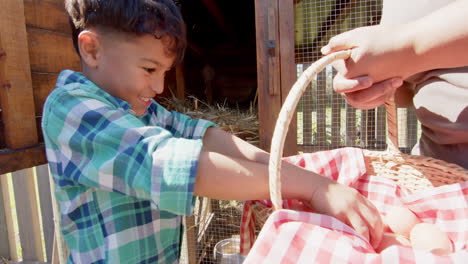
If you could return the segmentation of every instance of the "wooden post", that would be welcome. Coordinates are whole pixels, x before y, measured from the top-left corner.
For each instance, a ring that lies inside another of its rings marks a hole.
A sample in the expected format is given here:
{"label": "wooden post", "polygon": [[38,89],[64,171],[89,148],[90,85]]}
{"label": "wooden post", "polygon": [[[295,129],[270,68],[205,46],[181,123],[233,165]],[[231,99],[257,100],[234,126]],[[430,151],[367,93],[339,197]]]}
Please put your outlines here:
{"label": "wooden post", "polygon": [[[341,137],[341,108],[343,99],[341,95],[333,91],[333,87],[332,89],[332,106],[331,127],[331,142],[332,148],[337,148],[341,146],[342,146]],[[332,73],[332,80],[336,74],[336,72],[333,68]],[[330,87],[332,87],[332,84],[330,84]]]}
{"label": "wooden post", "polygon": [[[309,145],[309,146],[313,144],[313,136],[312,129],[313,121],[312,123],[313,101],[313,95],[312,91],[317,89],[313,89],[313,87],[317,85],[316,82],[311,82],[311,83],[304,93],[302,97],[303,101],[302,105],[303,107],[303,145],[305,146]],[[308,64],[303,64],[304,70],[309,66],[311,65]]]}
{"label": "wooden post", "polygon": [[357,131],[356,130],[356,109],[348,104],[346,104],[346,146],[356,146]]}
{"label": "wooden post", "polygon": [[196,264],[197,262],[197,233],[195,227],[195,217],[196,216],[192,215],[190,216],[186,216],[184,217],[185,223],[185,228],[184,228],[187,244],[186,244],[188,260],[188,264]]}
{"label": "wooden post", "polygon": [[[0,243],[0,256],[1,256],[7,259],[10,259],[10,247],[9,243],[6,243],[9,241],[8,232],[8,225],[7,220],[6,209],[10,207],[10,204],[6,204],[5,201],[4,196],[8,195],[8,188],[4,187],[6,189],[6,193],[3,193],[3,185],[1,179],[0,181],[0,241],[2,241],[2,243]],[[4,177],[7,175],[0,175],[0,177]]]}
{"label": "wooden post", "polygon": [[44,242],[45,244],[47,261],[50,262],[52,258],[54,231],[53,210],[52,203],[50,179],[53,177],[49,177],[49,169],[47,164],[35,167],[36,170],[38,191],[41,208],[42,224],[44,236]]}
{"label": "wooden post", "polygon": [[326,110],[327,106],[326,89],[326,74],[325,70],[317,74],[317,109],[316,107],[317,113],[317,124],[316,122],[317,130],[317,144],[321,147],[327,146],[326,121]]}
{"label": "wooden post", "polygon": [[410,153],[412,149],[417,142],[418,136],[418,120],[414,108],[408,108],[407,111],[407,120],[406,129],[408,130],[407,135],[407,146]]}
{"label": "wooden post", "polygon": [[[259,119],[260,147],[269,151],[274,128],[281,106],[293,84],[296,79],[296,75],[294,57],[294,15],[293,2],[277,0],[259,0],[255,2],[256,24],[257,56],[257,72],[259,101],[258,99]],[[283,155],[287,156],[297,153],[297,122],[295,117],[288,131],[287,138],[285,143]]]}
{"label": "wooden post", "polygon": [[[13,209],[11,205],[11,201],[15,197],[11,197],[9,193],[9,188],[10,184],[9,180],[10,174],[2,174],[0,177],[0,188],[2,189],[3,199],[4,205],[8,205],[4,207],[5,211],[5,216],[8,238],[4,244],[9,244],[9,256],[12,261],[18,261],[19,257],[16,249],[17,245],[15,237],[14,226]],[[1,240],[4,241],[6,240]]]}
{"label": "wooden post", "polygon": [[[281,84],[280,84],[282,104],[283,104],[288,94],[297,78],[296,74],[295,53],[295,41],[294,5],[292,1],[278,0],[279,12],[278,11],[279,41],[279,45],[280,53],[279,51],[280,60]],[[288,156],[297,154],[297,114],[295,114],[291,121],[285,142],[283,154],[284,156]]]}
{"label": "wooden post", "polygon": [[23,261],[36,261],[45,262],[45,257],[43,253],[41,239],[41,231],[39,221],[39,214],[37,204],[37,194],[35,186],[34,173],[33,169],[31,168],[12,173],[13,184],[18,220],[18,225],[22,250]]}
{"label": "wooden post", "polygon": [[2,6],[0,9],[0,101],[3,121],[5,125],[5,143],[8,148],[17,149],[35,145],[38,143],[38,139],[35,116],[33,94],[30,65],[25,22],[23,1],[11,0],[2,0]]}
{"label": "wooden post", "polygon": [[385,145],[386,139],[386,111],[385,106],[381,106],[377,108],[377,122],[376,120],[377,125],[376,138],[377,139],[376,144],[376,148],[379,149],[385,149],[386,147],[386,143]]}
{"label": "wooden post", "polygon": [[257,47],[256,51],[257,57],[258,103],[259,121],[260,147],[269,151],[272,137],[278,114],[281,108],[282,101],[278,85],[280,84],[279,80],[278,43],[277,21],[278,9],[278,4],[277,0],[255,0],[256,26],[256,35]]}

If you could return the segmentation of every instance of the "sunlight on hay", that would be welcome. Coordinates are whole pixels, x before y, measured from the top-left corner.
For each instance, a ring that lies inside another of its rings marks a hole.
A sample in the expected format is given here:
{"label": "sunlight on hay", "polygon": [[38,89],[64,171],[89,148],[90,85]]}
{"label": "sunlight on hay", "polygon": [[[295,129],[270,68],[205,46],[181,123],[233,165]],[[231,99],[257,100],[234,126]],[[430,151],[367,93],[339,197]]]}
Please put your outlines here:
{"label": "sunlight on hay", "polygon": [[250,105],[249,109],[243,110],[230,108],[223,104],[210,105],[192,96],[190,96],[185,100],[173,97],[161,98],[158,102],[168,110],[176,111],[190,116],[193,118],[205,119],[216,123],[221,129],[241,138],[250,143],[257,146],[259,142],[258,127],[258,122],[257,111],[253,104]]}

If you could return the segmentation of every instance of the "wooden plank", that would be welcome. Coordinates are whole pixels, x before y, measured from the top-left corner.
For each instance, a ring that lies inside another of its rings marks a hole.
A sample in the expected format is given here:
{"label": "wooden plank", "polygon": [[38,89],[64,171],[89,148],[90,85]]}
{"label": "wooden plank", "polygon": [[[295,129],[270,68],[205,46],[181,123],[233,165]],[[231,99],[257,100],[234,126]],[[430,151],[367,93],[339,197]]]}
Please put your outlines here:
{"label": "wooden plank", "polygon": [[81,63],[79,57],[74,50],[71,36],[66,34],[30,27],[31,28],[27,28],[29,49],[29,54],[31,66],[31,71],[35,72],[50,73],[58,73],[65,69],[69,69],[79,71],[81,67]]}
{"label": "wooden plank", "polygon": [[[294,8],[293,2],[278,0],[279,12],[278,18],[279,30],[279,49],[281,76],[281,93],[283,104],[296,79],[296,67],[294,57],[294,41],[295,37]],[[290,123],[284,147],[283,156],[289,156],[297,154],[297,115],[296,113]]]}
{"label": "wooden plank", "polygon": [[418,136],[417,132],[418,128],[418,123],[417,116],[416,116],[414,108],[408,108],[407,111],[407,118],[406,123],[407,137],[406,139],[407,143],[407,148],[412,149],[417,142]]}
{"label": "wooden plank", "polygon": [[[9,188],[5,187],[6,188],[0,187],[0,241],[2,241],[2,243],[0,243],[0,256],[7,259],[10,259],[10,244],[5,242],[9,241],[9,235],[7,221],[7,214],[5,210],[5,208],[11,207],[9,203],[5,203],[5,201],[4,196],[9,195],[8,189]],[[5,193],[3,193],[3,189],[6,189]],[[1,181],[0,180],[0,185],[3,185]],[[4,177],[1,174],[0,177]]]}
{"label": "wooden plank", "polygon": [[408,147],[407,140],[409,138],[408,134],[409,130],[407,128],[408,120],[407,122],[408,116],[408,109],[406,108],[397,108],[397,114],[398,134],[398,143],[399,147],[403,148],[407,148]]}
{"label": "wooden plank", "polygon": [[367,110],[362,110],[361,113],[360,133],[360,147],[363,148],[367,148],[368,134],[367,128],[368,128],[367,124],[369,122],[367,121],[368,117]]}
{"label": "wooden plank", "polygon": [[367,111],[367,122],[366,126],[367,134],[367,140],[366,142],[367,148],[374,149],[375,149],[376,127],[376,122],[375,117],[376,119],[376,113],[375,109],[371,109]]}
{"label": "wooden plank", "polygon": [[[268,8],[270,7],[277,8],[277,1],[259,0],[255,2],[255,12],[256,16],[255,20],[256,26],[256,36],[257,72],[258,88],[259,131],[260,140],[259,144],[262,149],[269,151],[272,137],[277,117],[281,108],[281,97],[278,93],[277,95],[272,94],[270,87],[271,79],[279,77],[274,75],[275,70],[273,65],[269,64],[269,60],[270,54],[267,46],[268,42]],[[276,55],[275,48],[272,55]]]}
{"label": "wooden plank", "polygon": [[58,245],[57,240],[55,235],[54,237],[53,244],[52,257],[50,263],[53,264],[61,264],[59,260],[58,247]]}
{"label": "wooden plank", "polygon": [[68,34],[71,34],[71,30],[66,12],[64,6],[64,0],[24,0],[24,4],[25,20],[27,25],[30,26],[49,30],[56,31]]}
{"label": "wooden plank", "polygon": [[191,216],[185,216],[185,228],[187,243],[188,263],[191,264],[196,264],[197,262],[197,236],[195,226],[195,216],[193,215]]}
{"label": "wooden plank", "polygon": [[267,18],[268,22],[267,31],[267,40],[266,38],[268,56],[269,76],[268,80],[269,82],[269,94],[273,96],[280,95],[281,78],[279,46],[280,46],[279,33],[279,26],[278,1],[270,1],[267,7]]}
{"label": "wooden plank", "polygon": [[51,91],[55,88],[55,84],[58,76],[58,74],[54,73],[42,73],[32,72],[32,80],[34,99],[35,108],[36,116],[42,116],[43,106],[47,97]]}
{"label": "wooden plank", "polygon": [[356,128],[356,109],[348,104],[346,104],[346,146],[356,146],[357,133]]}
{"label": "wooden plank", "polygon": [[18,150],[4,149],[0,150],[0,174],[17,171],[22,169],[29,168],[47,163],[47,161],[45,153],[45,149],[43,144],[32,147]]}
{"label": "wooden plank", "polygon": [[[61,215],[58,202],[55,198],[54,192],[51,191],[51,203],[52,201],[54,228],[54,234],[53,251],[52,256],[51,263],[66,263],[69,255],[69,250],[65,243],[61,230],[60,223],[61,219]],[[49,174],[50,179],[49,181],[51,190],[54,190],[55,190],[55,186],[51,174]]]}
{"label": "wooden plank", "polygon": [[377,108],[377,121],[376,142],[376,148],[379,149],[385,149],[386,147],[386,110],[384,105],[383,105]]}
{"label": "wooden plank", "polygon": [[[303,145],[312,145],[313,143],[312,122],[313,102],[312,87],[315,86],[316,88],[316,82],[314,82],[310,84],[310,85],[306,90],[303,95],[302,98],[303,118],[302,123],[303,121]],[[303,65],[304,69],[311,65],[305,64]]]}
{"label": "wooden plank", "polygon": [[[343,99],[341,95],[333,91],[333,87],[331,92],[332,94],[332,101],[331,128],[331,142],[332,148],[335,148],[341,145],[341,108]],[[332,73],[332,78],[330,81],[330,87],[332,87],[333,78],[336,74],[336,72],[333,68]]]}
{"label": "wooden plank", "polygon": [[317,74],[317,108],[316,106],[317,112],[317,137],[316,144],[322,146],[327,145],[326,122],[326,110],[327,106],[326,85],[326,74],[325,70]]}
{"label": "wooden plank", "polygon": [[28,47],[25,26],[24,10],[23,1],[9,0],[3,0],[0,12],[0,100],[2,112],[2,116],[5,127],[5,138],[6,146],[13,149],[17,149],[36,145],[38,141],[36,130],[34,106]]}
{"label": "wooden plank", "polygon": [[53,243],[54,233],[53,210],[51,196],[51,192],[49,180],[49,169],[47,164],[35,167],[36,171],[38,191],[40,203],[42,222],[42,227],[44,236],[44,240],[46,252],[46,258],[49,263],[52,259]]}
{"label": "wooden plank", "polygon": [[14,229],[14,222],[15,220],[13,216],[13,212],[12,201],[15,198],[10,195],[9,185],[10,187],[9,178],[11,178],[10,174],[0,174],[0,186],[2,190],[3,201],[6,206],[4,207],[5,211],[6,229],[7,229],[8,239],[1,241],[6,241],[9,246],[9,256],[12,261],[18,261],[19,259],[17,248],[17,246]]}
{"label": "wooden plank", "polygon": [[34,172],[32,168],[22,170],[12,173],[13,186],[14,190],[18,221],[18,226],[22,250],[23,261],[38,261],[45,262],[45,257],[43,253],[41,239],[41,231],[39,221],[39,214],[37,204],[37,194],[34,182]]}

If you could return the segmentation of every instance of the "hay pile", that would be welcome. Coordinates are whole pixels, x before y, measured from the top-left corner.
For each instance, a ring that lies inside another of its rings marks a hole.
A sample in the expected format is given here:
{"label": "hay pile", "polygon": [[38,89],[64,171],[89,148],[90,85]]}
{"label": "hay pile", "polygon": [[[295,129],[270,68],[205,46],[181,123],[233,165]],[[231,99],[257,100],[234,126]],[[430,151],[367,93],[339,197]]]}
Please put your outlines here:
{"label": "hay pile", "polygon": [[190,95],[187,99],[183,100],[172,96],[173,97],[160,98],[159,103],[167,109],[179,112],[190,116],[193,118],[205,119],[215,123],[223,130],[243,139],[253,145],[258,146],[259,142],[258,127],[258,119],[257,112],[252,103],[248,110],[243,110],[230,108],[225,105],[210,105]]}

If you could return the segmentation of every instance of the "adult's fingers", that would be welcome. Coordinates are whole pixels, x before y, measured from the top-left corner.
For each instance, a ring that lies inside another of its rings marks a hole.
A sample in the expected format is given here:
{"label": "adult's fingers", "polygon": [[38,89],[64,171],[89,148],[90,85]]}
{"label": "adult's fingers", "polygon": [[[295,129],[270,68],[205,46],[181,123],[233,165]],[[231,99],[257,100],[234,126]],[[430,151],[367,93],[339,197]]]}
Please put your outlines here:
{"label": "adult's fingers", "polygon": [[354,48],[356,46],[350,40],[349,35],[349,31],[335,36],[331,38],[328,44],[321,48],[321,50],[322,54],[327,55],[334,52],[342,50]]}
{"label": "adult's fingers", "polygon": [[348,93],[357,91],[368,88],[373,85],[372,78],[368,76],[360,76],[355,78],[349,79],[340,74],[338,74],[334,77],[333,82],[333,87],[335,92],[340,93]]}
{"label": "adult's fingers", "polygon": [[365,89],[359,90],[353,92],[343,93],[343,95],[348,103],[353,106],[357,108],[366,110],[374,108],[379,106],[383,104],[395,91],[402,84],[402,80],[399,78],[394,78],[387,80],[383,81]]}

